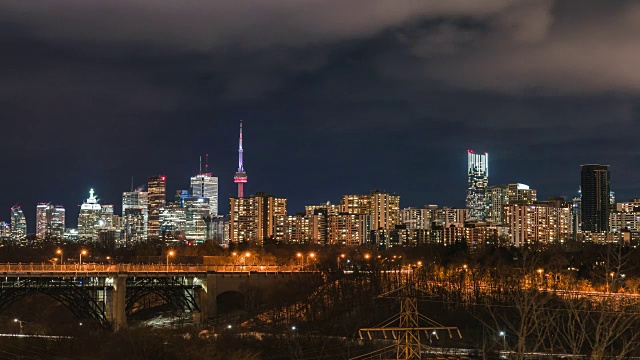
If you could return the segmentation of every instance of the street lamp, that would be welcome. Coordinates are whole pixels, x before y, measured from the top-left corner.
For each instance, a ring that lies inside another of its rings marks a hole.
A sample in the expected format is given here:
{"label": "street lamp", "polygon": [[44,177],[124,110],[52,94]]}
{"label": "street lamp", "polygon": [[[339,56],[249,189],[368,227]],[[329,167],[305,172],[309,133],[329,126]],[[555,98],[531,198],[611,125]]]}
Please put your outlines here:
{"label": "street lamp", "polygon": [[171,250],[167,252],[166,260],[167,272],[169,271],[169,257],[173,257],[175,255],[175,251]]}
{"label": "street lamp", "polygon": [[500,337],[502,337],[503,347],[503,351],[506,351],[506,335],[505,331],[500,331],[499,334]]}
{"label": "street lamp", "polygon": [[337,259],[338,269],[340,269],[341,261],[341,257],[343,260],[346,256],[346,254],[342,253]]}
{"label": "street lamp", "polygon": [[23,323],[25,323],[25,321],[22,321],[16,318],[15,317],[14,322],[20,323],[19,324],[20,330],[20,334],[23,335]]}
{"label": "street lamp", "polygon": [[299,252],[295,255],[299,258],[300,262],[300,266],[303,266],[304,265],[304,261],[303,254]]}
{"label": "street lamp", "polygon": [[60,260],[61,265],[64,264],[63,251],[61,249],[57,249],[56,252],[56,254],[60,255],[60,258],[61,262]]}
{"label": "street lamp", "polygon": [[246,265],[246,259],[250,257],[252,255],[248,252],[246,252],[243,257],[243,265]]}
{"label": "street lamp", "polygon": [[541,280],[541,284],[543,281],[543,277],[544,269],[540,268],[536,270],[540,276]]}
{"label": "street lamp", "polygon": [[370,254],[365,254],[364,257],[366,260],[369,260],[371,256]]}
{"label": "street lamp", "polygon": [[85,255],[85,256],[87,255],[87,251],[85,250],[81,250],[80,254],[79,263],[81,266],[82,264],[82,256]]}

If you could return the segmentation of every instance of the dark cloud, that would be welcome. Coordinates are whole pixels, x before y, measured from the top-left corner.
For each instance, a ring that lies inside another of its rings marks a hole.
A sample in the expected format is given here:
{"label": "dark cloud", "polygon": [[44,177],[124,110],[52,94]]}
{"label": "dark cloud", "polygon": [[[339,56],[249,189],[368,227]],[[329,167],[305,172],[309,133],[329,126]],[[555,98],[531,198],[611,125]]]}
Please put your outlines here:
{"label": "dark cloud", "polygon": [[640,80],[635,69],[640,52],[637,38],[640,7],[632,1],[560,0],[445,0],[416,2],[391,0],[257,1],[242,0],[229,2],[120,0],[39,2],[10,0],[0,3],[0,69],[0,109],[3,167],[17,175],[0,177],[0,188],[11,189],[0,196],[0,206],[7,208],[20,200],[27,209],[38,201],[53,201],[70,207],[70,220],[91,185],[109,203],[119,203],[121,192],[129,188],[132,175],[136,186],[155,173],[167,174],[171,190],[187,187],[188,177],[198,170],[198,155],[209,152],[213,171],[220,176],[222,198],[233,193],[232,175],[236,166],[237,120],[245,119],[245,150],[249,192],[266,191],[289,198],[291,211],[300,211],[304,204],[337,199],[341,194],[378,188],[401,193],[404,206],[428,203],[463,205],[465,182],[465,149],[472,148],[491,153],[492,182],[527,182],[542,195],[576,195],[580,162],[612,163],[614,188],[622,199],[637,195],[635,164],[640,158],[635,135],[640,130],[637,95]]}

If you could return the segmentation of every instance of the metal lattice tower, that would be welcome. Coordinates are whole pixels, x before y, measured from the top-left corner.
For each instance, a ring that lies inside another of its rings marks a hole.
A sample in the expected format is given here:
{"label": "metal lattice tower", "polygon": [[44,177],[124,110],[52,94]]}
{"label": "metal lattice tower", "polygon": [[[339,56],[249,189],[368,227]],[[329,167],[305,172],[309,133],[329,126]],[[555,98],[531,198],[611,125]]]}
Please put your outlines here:
{"label": "metal lattice tower", "polygon": [[[418,310],[418,302],[419,298],[433,297],[415,286],[404,286],[400,288],[384,294],[380,295],[379,298],[389,298],[398,299],[400,306],[400,313],[375,327],[371,328],[363,328],[359,330],[360,339],[364,339],[364,334],[366,334],[369,340],[373,340],[372,334],[382,335],[384,339],[388,339],[389,333],[396,342],[396,354],[395,359],[402,359],[407,360],[422,359],[422,353],[427,347],[421,343],[421,334],[424,333],[425,337],[431,340],[431,335],[438,339],[438,332],[446,331],[451,339],[455,333],[462,339],[461,333],[457,327],[452,327],[444,326],[427,317],[420,314]],[[382,354],[378,351],[371,353],[372,357],[377,357]],[[358,357],[358,359],[365,359],[368,357]]]}

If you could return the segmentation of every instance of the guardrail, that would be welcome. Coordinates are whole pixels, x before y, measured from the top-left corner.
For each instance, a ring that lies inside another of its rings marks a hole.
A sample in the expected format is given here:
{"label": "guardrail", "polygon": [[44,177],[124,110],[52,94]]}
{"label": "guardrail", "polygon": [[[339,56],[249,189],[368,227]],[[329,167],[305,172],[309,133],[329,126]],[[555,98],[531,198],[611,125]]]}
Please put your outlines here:
{"label": "guardrail", "polygon": [[80,272],[85,273],[112,273],[125,272],[130,273],[143,272],[148,273],[152,272],[165,273],[213,272],[234,273],[251,272],[303,272],[312,271],[312,269],[296,265],[289,266],[269,265],[212,265],[190,264],[172,264],[168,265],[154,264],[69,264],[60,265],[42,264],[5,263],[0,265],[0,273],[34,273],[76,273]]}

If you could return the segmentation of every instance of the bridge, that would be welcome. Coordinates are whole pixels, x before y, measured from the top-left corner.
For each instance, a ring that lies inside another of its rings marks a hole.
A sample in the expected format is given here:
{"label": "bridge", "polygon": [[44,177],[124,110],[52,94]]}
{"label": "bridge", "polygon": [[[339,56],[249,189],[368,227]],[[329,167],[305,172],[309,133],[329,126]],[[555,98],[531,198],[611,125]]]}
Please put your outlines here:
{"label": "bridge", "polygon": [[242,293],[251,288],[263,290],[281,283],[303,278],[318,276],[318,273],[298,266],[254,265],[200,265],[178,264],[161,265],[155,264],[89,264],[52,265],[48,264],[0,264],[0,312],[23,297],[36,293],[43,293],[50,296],[64,305],[78,318],[97,322],[106,328],[120,329],[127,326],[127,317],[143,306],[139,303],[145,296],[154,295],[177,310],[194,313],[194,319],[204,324],[217,316],[217,296],[230,291]]}

